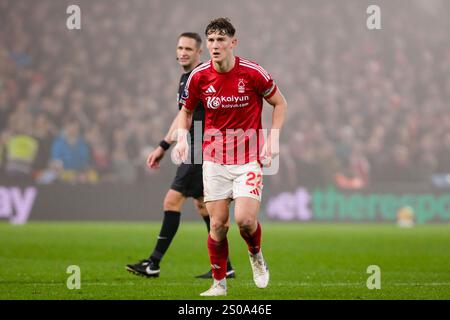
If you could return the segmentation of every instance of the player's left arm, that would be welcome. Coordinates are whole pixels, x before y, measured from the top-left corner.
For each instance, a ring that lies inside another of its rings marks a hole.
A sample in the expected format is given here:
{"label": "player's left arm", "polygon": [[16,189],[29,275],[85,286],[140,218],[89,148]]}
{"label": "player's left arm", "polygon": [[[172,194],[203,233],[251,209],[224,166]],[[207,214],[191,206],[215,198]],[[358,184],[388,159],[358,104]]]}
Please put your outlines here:
{"label": "player's left arm", "polygon": [[285,98],[281,92],[279,88],[277,88],[275,93],[265,100],[273,107],[272,122],[272,126],[269,134],[266,146],[264,151],[269,158],[273,157],[279,153],[279,136],[285,120],[287,111],[287,102]]}
{"label": "player's left arm", "polygon": [[265,69],[258,65],[257,65],[252,73],[255,89],[269,104],[273,106],[272,122],[272,126],[268,136],[268,138],[261,151],[261,159],[270,160],[271,158],[279,153],[279,135],[285,120],[287,109],[287,103],[280,89],[276,84],[270,75]]}

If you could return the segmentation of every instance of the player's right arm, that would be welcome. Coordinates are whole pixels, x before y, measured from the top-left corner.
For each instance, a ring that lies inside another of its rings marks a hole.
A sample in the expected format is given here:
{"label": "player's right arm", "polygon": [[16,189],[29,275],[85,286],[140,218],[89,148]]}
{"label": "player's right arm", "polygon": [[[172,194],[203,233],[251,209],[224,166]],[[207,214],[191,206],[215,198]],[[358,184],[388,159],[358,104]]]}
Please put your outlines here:
{"label": "player's right arm", "polygon": [[[179,163],[187,161],[189,145],[187,141],[187,135],[191,125],[192,118],[192,114],[199,102],[199,98],[195,88],[196,88],[198,78],[193,76],[196,73],[193,71],[187,82],[186,86],[181,99],[179,102],[182,107],[181,109],[173,121],[169,130],[164,139],[160,144],[149,156],[147,160],[147,165],[151,168],[159,168],[159,161],[163,158],[165,151],[175,139],[178,141],[176,148],[174,151],[175,161]],[[179,143],[182,139],[184,143]],[[161,148],[165,145],[165,149]]]}
{"label": "player's right arm", "polygon": [[192,121],[193,113],[198,104],[200,100],[198,92],[199,90],[198,85],[199,77],[199,73],[194,69],[187,81],[187,83],[181,99],[180,103],[182,107],[179,113],[178,117],[177,144],[174,149],[174,154],[173,154],[175,162],[185,162],[188,158],[189,152],[189,148],[188,137],[189,131]]}
{"label": "player's right arm", "polygon": [[181,162],[185,162],[187,160],[189,152],[188,135],[191,124],[192,123],[193,111],[188,109],[183,106],[179,113],[178,118],[178,127],[177,144],[174,150],[174,154],[176,159]]}

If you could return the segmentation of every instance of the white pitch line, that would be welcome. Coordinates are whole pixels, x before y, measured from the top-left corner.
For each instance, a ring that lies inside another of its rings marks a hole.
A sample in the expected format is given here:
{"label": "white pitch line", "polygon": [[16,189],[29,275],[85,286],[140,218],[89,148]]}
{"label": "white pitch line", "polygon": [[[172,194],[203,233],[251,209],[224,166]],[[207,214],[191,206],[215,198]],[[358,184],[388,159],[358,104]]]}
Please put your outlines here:
{"label": "white pitch line", "polygon": [[441,282],[443,283],[436,282],[432,282],[434,283],[395,283],[392,285],[401,286],[450,286],[450,282]]}
{"label": "white pitch line", "polygon": [[[366,287],[366,283],[357,283],[338,282],[334,283],[299,283],[295,285],[291,284],[290,286],[313,287],[317,286],[340,287],[344,287],[346,286],[351,287]],[[420,283],[388,283],[384,282],[383,285],[384,287],[389,286],[444,286],[450,286],[450,282],[442,282]],[[103,282],[95,283],[90,282],[84,284],[82,280],[80,285],[85,286],[142,286],[142,284],[138,284],[133,282],[113,283],[107,283]],[[65,283],[34,283],[36,284],[27,283],[27,285],[40,286],[38,285],[47,286],[65,286]],[[166,286],[174,286],[185,285],[185,283],[178,283],[168,282],[163,284]],[[271,283],[270,286],[274,287],[284,287],[287,285],[284,283]]]}

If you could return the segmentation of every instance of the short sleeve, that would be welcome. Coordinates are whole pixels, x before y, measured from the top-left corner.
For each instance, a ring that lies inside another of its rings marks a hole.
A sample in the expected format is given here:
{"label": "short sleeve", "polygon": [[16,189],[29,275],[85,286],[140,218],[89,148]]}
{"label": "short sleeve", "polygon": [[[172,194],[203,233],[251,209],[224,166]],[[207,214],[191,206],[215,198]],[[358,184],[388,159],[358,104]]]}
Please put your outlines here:
{"label": "short sleeve", "polygon": [[255,83],[258,94],[262,96],[267,99],[271,98],[276,92],[277,91],[277,87],[274,81],[268,72],[260,66],[258,65],[255,69],[254,76],[255,74]]}
{"label": "short sleeve", "polygon": [[188,79],[180,100],[180,108],[183,107],[191,111],[194,111],[197,106],[198,105],[200,100],[198,84],[198,74],[191,74],[191,75]]}

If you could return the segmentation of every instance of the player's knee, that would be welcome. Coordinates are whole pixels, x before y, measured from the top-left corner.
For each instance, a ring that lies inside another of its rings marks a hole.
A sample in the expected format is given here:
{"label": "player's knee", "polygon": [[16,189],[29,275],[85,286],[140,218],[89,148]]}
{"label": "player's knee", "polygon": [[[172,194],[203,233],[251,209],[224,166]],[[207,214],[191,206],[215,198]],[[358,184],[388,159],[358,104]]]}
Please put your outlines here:
{"label": "player's knee", "polygon": [[252,231],[255,227],[257,224],[255,219],[248,218],[244,218],[236,221],[237,224],[240,230],[240,231],[247,232]]}
{"label": "player's knee", "polygon": [[216,220],[211,220],[210,223],[210,229],[216,231],[218,231],[226,229],[228,227],[226,226],[227,222],[226,221]]}

